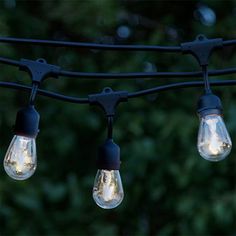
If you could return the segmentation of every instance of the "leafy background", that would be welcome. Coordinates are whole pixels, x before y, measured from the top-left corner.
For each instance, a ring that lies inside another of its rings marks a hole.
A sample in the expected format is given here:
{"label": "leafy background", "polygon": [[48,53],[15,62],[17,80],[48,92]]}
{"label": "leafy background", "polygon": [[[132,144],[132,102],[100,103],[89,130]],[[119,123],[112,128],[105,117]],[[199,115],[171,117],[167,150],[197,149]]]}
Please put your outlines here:
{"label": "leafy background", "polygon": [[[106,131],[104,117],[100,110],[83,105],[69,104],[38,96],[37,101],[37,108],[41,115],[40,133],[37,139],[38,155],[38,167],[34,176],[27,181],[19,182],[10,179],[0,167],[0,235],[94,235],[98,236],[119,235],[236,235],[236,171],[235,146],[227,159],[219,163],[210,163],[199,157],[196,147],[196,140],[199,122],[196,113],[196,101],[202,93],[202,88],[175,90],[174,91],[132,100],[118,108],[114,132],[114,138],[121,148],[122,167],[121,172],[125,194],[124,202],[115,210],[103,210],[96,206],[92,199],[91,192],[96,171],[95,163],[97,148],[105,139]],[[222,37],[226,39],[236,38],[235,20],[236,14],[236,1],[116,1],[111,0],[65,1],[61,0],[29,1],[1,0],[0,5],[0,30],[2,36],[93,42],[119,44],[178,45],[182,42],[192,40],[201,32],[208,37]],[[182,71],[198,70],[198,65],[191,56],[148,52],[119,52],[31,46],[0,44],[1,56],[17,59],[23,58],[34,59],[43,57],[50,63],[57,64],[66,69],[88,72]],[[96,93],[106,86],[110,86],[116,90],[134,91],[176,81],[178,79],[112,80],[82,80],[66,78],[45,81],[42,88],[70,95],[86,97],[89,93]],[[0,152],[3,161],[4,155],[12,137],[12,128],[17,110],[26,103],[29,95],[23,92],[1,89],[0,110],[0,123],[1,127]],[[235,103],[236,91],[234,87],[221,87],[213,90],[222,98],[226,123],[234,144],[236,132],[236,114]],[[211,58],[210,68],[221,68],[235,66],[236,59],[234,46],[215,53]],[[1,65],[1,80],[31,84],[28,75],[8,66]]]}

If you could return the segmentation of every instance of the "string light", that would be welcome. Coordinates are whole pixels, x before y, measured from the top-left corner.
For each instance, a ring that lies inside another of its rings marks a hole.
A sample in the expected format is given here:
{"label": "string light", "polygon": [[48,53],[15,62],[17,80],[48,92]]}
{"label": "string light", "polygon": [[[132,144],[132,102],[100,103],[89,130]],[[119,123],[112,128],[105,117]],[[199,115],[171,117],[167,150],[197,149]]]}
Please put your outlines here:
{"label": "string light", "polygon": [[116,207],[122,202],[124,195],[122,183],[119,171],[120,165],[120,149],[118,145],[114,143],[112,139],[107,139],[105,143],[99,148],[98,157],[98,170],[95,178],[93,190],[93,198],[97,205],[104,209],[111,209]]}
{"label": "string light", "polygon": [[[44,59],[39,59],[35,61],[23,59],[19,61],[0,57],[0,63],[16,66],[30,74],[32,82],[32,86],[27,86],[15,83],[5,82],[0,82],[1,87],[11,88],[20,90],[31,91],[29,103],[26,107],[18,111],[14,131],[14,136],[4,159],[4,169],[11,178],[18,180],[24,180],[32,176],[36,169],[37,163],[36,144],[34,143],[38,133],[39,119],[39,115],[34,106],[36,94],[68,102],[80,104],[87,104],[99,106],[103,109],[107,119],[108,134],[105,143],[98,149],[97,166],[98,168],[93,187],[93,197],[97,205],[105,209],[111,209],[116,207],[123,201],[124,193],[120,173],[120,149],[118,145],[114,143],[112,135],[113,127],[113,119],[115,115],[115,110],[119,103],[138,97],[163,91],[167,91],[173,89],[193,87],[205,87],[205,92],[200,98],[198,104],[198,112],[200,119],[200,125],[198,135],[198,141],[197,145],[199,153],[203,158],[209,161],[218,161],[222,160],[230,153],[232,146],[231,140],[222,117],[222,107],[220,99],[212,93],[210,86],[236,85],[236,80],[210,81],[208,77],[213,75],[217,76],[227,74],[236,73],[236,68],[230,68],[219,70],[213,70],[209,71],[207,69],[209,58],[214,49],[226,46],[236,45],[236,40],[223,41],[223,39],[207,39],[204,35],[200,35],[192,42],[183,43],[179,46],[157,46],[135,45],[115,45],[69,42],[12,38],[0,37],[0,42],[20,44],[28,44],[45,46],[72,47],[105,50],[155,51],[177,53],[192,54],[197,60],[203,71],[189,72],[153,72],[131,73],[94,73],[66,71],[57,66],[48,64]],[[109,88],[105,88],[101,93],[89,95],[88,98],[84,98],[72,97],[40,89],[39,88],[42,81],[50,77],[55,78],[59,76],[67,76],[69,77],[105,79],[112,78],[150,78],[164,77],[168,78],[177,77],[203,77],[203,81],[197,81],[179,82],[160,86],[140,91],[130,93],[126,91],[113,91]]]}

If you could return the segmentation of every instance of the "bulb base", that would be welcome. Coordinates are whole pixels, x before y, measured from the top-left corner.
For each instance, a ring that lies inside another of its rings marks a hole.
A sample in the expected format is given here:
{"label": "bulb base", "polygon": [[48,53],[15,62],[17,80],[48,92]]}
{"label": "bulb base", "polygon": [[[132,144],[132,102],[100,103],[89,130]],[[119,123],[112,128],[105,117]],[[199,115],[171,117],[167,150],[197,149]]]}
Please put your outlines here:
{"label": "bulb base", "polygon": [[99,148],[98,152],[97,165],[98,169],[109,170],[119,170],[120,168],[120,149],[118,145],[114,143],[112,139],[107,139],[105,143],[101,146]]}
{"label": "bulb base", "polygon": [[220,98],[217,96],[213,94],[209,93],[209,94],[202,95],[199,100],[197,106],[198,110],[197,111],[200,117],[205,117],[203,116],[215,114],[218,115],[222,115],[223,109]]}
{"label": "bulb base", "polygon": [[23,108],[17,112],[16,120],[14,128],[14,133],[17,135],[23,136],[31,138],[36,138],[37,135],[39,131],[39,129],[38,129],[40,117],[38,113],[35,109],[34,106],[28,106],[24,108]]}

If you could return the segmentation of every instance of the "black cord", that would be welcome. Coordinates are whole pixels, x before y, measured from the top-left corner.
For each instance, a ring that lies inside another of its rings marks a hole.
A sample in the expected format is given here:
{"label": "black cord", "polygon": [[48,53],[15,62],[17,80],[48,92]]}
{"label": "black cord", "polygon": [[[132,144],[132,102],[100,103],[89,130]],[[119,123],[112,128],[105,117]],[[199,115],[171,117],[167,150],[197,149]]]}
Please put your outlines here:
{"label": "black cord", "polygon": [[[142,72],[120,73],[107,73],[77,72],[62,70],[60,70],[60,71],[52,73],[51,75],[58,76],[62,76],[74,78],[76,77],[82,79],[128,79],[149,78],[181,78],[202,77],[202,71],[190,72]],[[236,68],[226,68],[228,69],[213,70],[209,70],[208,73],[209,76],[218,76],[223,75],[232,74],[236,73]],[[19,67],[23,64],[19,61],[14,60],[6,58],[0,57],[0,63]]]}
{"label": "black cord", "polygon": [[[69,71],[63,70],[59,70],[61,71],[50,73],[52,74],[47,76],[50,77],[51,75],[58,76],[63,76],[71,78],[90,79],[128,79],[149,78],[181,78],[202,77],[202,71],[190,72],[142,72],[120,73],[112,73],[80,72]],[[214,70],[209,70],[208,73],[209,76],[218,76],[223,75],[232,74],[236,73],[236,68],[228,68],[224,69]],[[9,58],[0,57],[0,63],[19,67],[23,66],[21,62],[16,60],[8,59]]]}
{"label": "black cord", "polygon": [[[128,98],[134,98],[143,96],[157,93],[170,90],[174,90],[182,88],[186,88],[201,87],[204,85],[204,81],[189,81],[191,82],[186,82],[172,83],[167,85],[159,86],[153,88],[130,93],[128,94]],[[73,97],[53,92],[40,89],[38,89],[38,95],[49,97],[54,99],[72,103],[81,104],[88,104],[90,103],[88,99],[86,98]],[[15,89],[23,91],[31,91],[32,87],[19,84],[10,82],[0,82],[0,87]],[[236,80],[225,80],[223,81],[213,81],[211,82],[211,86],[231,86],[236,85]]]}
{"label": "black cord", "polygon": [[108,133],[108,139],[112,139],[113,135],[113,117],[112,116],[108,116],[107,119],[107,125],[108,129],[107,127]]}
{"label": "black cord", "polygon": [[[134,98],[147,95],[153,94],[165,91],[178,89],[185,88],[201,87],[205,84],[204,83],[203,81],[193,81],[189,82],[184,82],[174,83],[166,85],[156,87],[149,89],[139,91],[130,93],[128,94],[128,98]],[[236,85],[236,80],[226,80],[222,81],[211,81],[211,86],[229,86]]]}
{"label": "black cord", "polygon": [[203,65],[202,68],[203,77],[204,83],[205,93],[208,94],[212,93],[210,86],[209,80],[208,77],[207,65]]}
{"label": "black cord", "polygon": [[232,40],[229,40],[223,41],[223,45],[226,46],[232,46],[236,44],[236,39]]}
{"label": "black cord", "polygon": [[37,92],[39,85],[38,83],[33,83],[32,86],[30,97],[29,101],[29,105],[34,105],[34,100],[35,102]]}
{"label": "black cord", "polygon": [[170,46],[140,45],[122,45],[102,44],[93,43],[75,42],[58,41],[48,40],[30,39],[18,38],[4,37],[0,37],[0,42],[4,43],[23,44],[27,44],[43,46],[64,47],[83,48],[89,49],[106,50],[118,50],[139,51],[155,51],[176,52],[181,52],[181,47],[179,46]]}
{"label": "black cord", "polygon": [[[182,52],[182,50],[180,46],[169,46],[147,45],[123,45],[101,44],[96,43],[74,42],[70,42],[62,41],[48,40],[30,39],[20,38],[4,37],[0,37],[0,42],[4,43],[19,44],[27,44],[43,46],[63,47],[84,48],[89,49],[110,50],[119,50],[140,51],[153,51],[174,52]],[[229,46],[234,45],[236,44],[236,40],[227,40],[222,42],[224,46]]]}
{"label": "black cord", "polygon": [[19,61],[15,60],[2,57],[0,57],[0,63],[9,65],[16,66],[18,67],[22,65],[23,64]]}
{"label": "black cord", "polygon": [[[56,75],[63,76],[72,77],[72,78],[76,77],[82,79],[128,79],[149,78],[178,78],[182,77],[186,78],[195,77],[202,77],[202,71],[190,72],[147,72],[115,73],[102,73],[82,72],[73,72],[62,70]],[[226,68],[228,69],[212,70],[208,71],[208,75],[211,76],[218,76],[223,75],[232,74],[236,73],[236,68]]]}
{"label": "black cord", "polygon": [[[82,98],[67,96],[53,92],[40,89],[37,90],[38,94],[39,95],[52,98],[54,99],[63,101],[72,103],[81,104],[89,104],[89,100],[86,98]],[[19,84],[10,82],[0,82],[0,87],[8,88],[13,89],[24,91],[31,91],[32,89],[32,87]]]}
{"label": "black cord", "polygon": [[[205,85],[206,91],[210,92],[210,86],[208,76],[216,76],[236,73],[236,68],[230,68],[218,70],[212,70],[207,73],[207,68],[203,66],[202,71],[190,72],[170,72],[134,73],[99,73],[77,72],[62,70],[54,70],[46,76],[62,76],[83,78],[88,79],[88,78],[107,79],[121,79],[154,78],[177,78],[181,77],[185,78],[198,77],[204,76],[204,82],[198,81],[182,82],[169,84],[131,93],[129,93],[128,98],[133,98],[146,95],[168,90],[180,88],[199,87]],[[0,37],[0,42],[22,44],[29,44],[45,46],[68,47],[72,47],[107,50],[128,50],[147,51],[182,52],[181,47],[157,46],[133,45],[116,45],[98,44],[88,43],[72,42],[54,41],[46,40],[24,39],[14,38]],[[41,95],[68,102],[82,104],[88,104],[89,100],[86,98],[80,98],[67,96],[60,94],[43,90],[22,85],[14,83],[4,82],[0,82],[0,87],[4,87],[28,91],[32,89],[30,101],[33,105],[37,90],[39,95]],[[18,61],[0,57],[0,63],[21,67],[25,65]],[[212,81],[211,84],[213,86],[236,85],[236,80],[226,80],[224,81]],[[230,40],[222,42],[224,46],[231,46],[236,44],[236,40]]]}

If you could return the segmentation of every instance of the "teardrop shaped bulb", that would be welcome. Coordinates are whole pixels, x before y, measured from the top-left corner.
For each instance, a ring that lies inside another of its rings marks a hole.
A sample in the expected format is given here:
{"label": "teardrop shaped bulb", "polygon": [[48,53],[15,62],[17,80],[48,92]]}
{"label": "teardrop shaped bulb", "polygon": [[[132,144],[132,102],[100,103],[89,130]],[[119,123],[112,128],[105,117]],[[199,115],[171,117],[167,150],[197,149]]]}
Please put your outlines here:
{"label": "teardrop shaped bulb", "polygon": [[116,207],[122,202],[124,195],[123,188],[120,175],[119,170],[105,170],[99,169],[97,172],[94,183],[93,192],[93,198],[98,206],[104,209],[111,209]]}
{"label": "teardrop shaped bulb", "polygon": [[198,150],[201,156],[205,159],[209,161],[218,161],[222,160],[227,156],[228,156],[230,152],[232,147],[232,143],[224,122],[221,116],[219,115],[213,114],[215,115],[207,115],[201,118],[198,136]]}
{"label": "teardrop shaped bulb", "polygon": [[4,159],[4,168],[7,174],[12,178],[16,180],[23,180],[27,179],[32,176],[36,169],[37,162],[36,149],[35,138],[32,138],[16,135],[15,134],[10,144]]}

